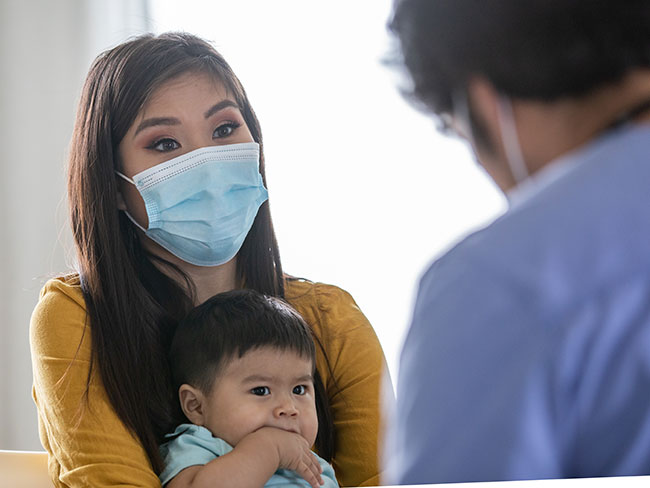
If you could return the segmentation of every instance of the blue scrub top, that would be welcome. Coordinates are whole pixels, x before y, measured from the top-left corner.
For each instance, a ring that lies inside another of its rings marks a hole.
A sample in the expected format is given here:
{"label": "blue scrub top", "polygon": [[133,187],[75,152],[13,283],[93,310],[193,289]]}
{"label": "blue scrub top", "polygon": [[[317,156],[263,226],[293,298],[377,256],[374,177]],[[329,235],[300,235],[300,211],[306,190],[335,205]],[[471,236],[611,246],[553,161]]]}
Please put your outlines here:
{"label": "blue scrub top", "polygon": [[621,128],[558,160],[515,192],[510,210],[488,227],[468,237],[431,266],[421,280],[412,322],[401,357],[395,415],[389,443],[387,481],[406,484],[650,474],[650,127],[641,125]]}

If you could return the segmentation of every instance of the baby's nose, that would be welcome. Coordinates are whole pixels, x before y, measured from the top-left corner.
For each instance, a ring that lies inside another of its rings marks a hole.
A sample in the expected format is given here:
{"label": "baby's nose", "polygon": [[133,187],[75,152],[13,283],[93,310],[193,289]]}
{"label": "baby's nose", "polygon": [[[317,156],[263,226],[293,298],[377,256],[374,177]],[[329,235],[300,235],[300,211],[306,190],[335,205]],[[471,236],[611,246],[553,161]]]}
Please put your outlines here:
{"label": "baby's nose", "polygon": [[294,417],[298,415],[298,410],[294,402],[289,398],[283,398],[274,409],[274,415],[279,418],[280,417]]}

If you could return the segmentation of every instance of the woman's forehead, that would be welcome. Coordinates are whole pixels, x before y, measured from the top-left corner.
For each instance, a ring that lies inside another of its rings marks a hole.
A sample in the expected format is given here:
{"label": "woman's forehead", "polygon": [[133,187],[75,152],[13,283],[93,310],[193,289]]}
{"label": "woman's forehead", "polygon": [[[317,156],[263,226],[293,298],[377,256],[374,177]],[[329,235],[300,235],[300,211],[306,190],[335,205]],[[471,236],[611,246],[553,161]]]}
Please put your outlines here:
{"label": "woman's forehead", "polygon": [[234,95],[227,85],[222,79],[215,74],[200,72],[187,72],[166,80],[155,86],[151,92],[146,98],[138,115],[139,117],[145,112],[151,111],[154,108],[167,105],[177,100],[209,96],[210,100],[235,99]]}

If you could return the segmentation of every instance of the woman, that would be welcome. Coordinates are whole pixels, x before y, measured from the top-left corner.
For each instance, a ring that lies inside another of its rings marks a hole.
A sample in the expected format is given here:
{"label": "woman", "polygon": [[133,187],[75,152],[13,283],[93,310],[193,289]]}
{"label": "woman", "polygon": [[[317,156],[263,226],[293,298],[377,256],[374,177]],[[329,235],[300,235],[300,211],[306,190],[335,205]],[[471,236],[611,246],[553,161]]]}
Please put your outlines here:
{"label": "woman", "polygon": [[[286,299],[305,317],[321,346],[317,359],[317,370],[326,395],[321,397],[319,418],[333,426],[334,437],[324,429],[317,440],[318,453],[330,455],[341,486],[377,484],[378,389],[385,359],[373,330],[350,296],[339,288],[284,276],[266,197],[261,131],[242,86],[222,57],[207,43],[186,33],[139,37],[100,55],[92,66],[83,91],[73,135],[69,165],[68,194],[79,272],[49,281],[32,316],[31,339],[34,375],[33,395],[38,409],[41,440],[50,456],[49,469],[56,486],[159,486],[157,475],[163,467],[157,446],[180,419],[171,385],[166,355],[176,324],[191,307],[220,292],[245,287]],[[218,174],[200,169],[219,159],[230,168]]]}

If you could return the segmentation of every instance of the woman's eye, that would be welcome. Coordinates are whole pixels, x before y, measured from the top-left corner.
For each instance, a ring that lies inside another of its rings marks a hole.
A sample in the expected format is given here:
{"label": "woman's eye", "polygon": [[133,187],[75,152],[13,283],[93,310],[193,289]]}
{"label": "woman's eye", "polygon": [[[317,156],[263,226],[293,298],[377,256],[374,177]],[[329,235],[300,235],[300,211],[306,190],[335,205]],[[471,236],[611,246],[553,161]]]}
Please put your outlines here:
{"label": "woman's eye", "polygon": [[251,388],[251,393],[258,396],[263,396],[268,395],[270,394],[270,390],[269,388],[264,386],[259,386],[261,387],[256,387],[252,389]]}
{"label": "woman's eye", "polygon": [[147,148],[162,152],[166,152],[174,150],[179,148],[180,144],[174,140],[169,138],[164,138],[166,139],[157,140]]}
{"label": "woman's eye", "polygon": [[241,124],[235,123],[226,123],[216,128],[213,134],[213,138],[220,138],[227,137],[233,133]]}
{"label": "woman's eye", "polygon": [[307,390],[307,389],[305,385],[298,385],[293,388],[293,393],[297,395],[302,395],[306,394]]}

